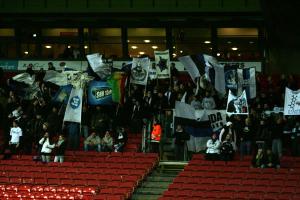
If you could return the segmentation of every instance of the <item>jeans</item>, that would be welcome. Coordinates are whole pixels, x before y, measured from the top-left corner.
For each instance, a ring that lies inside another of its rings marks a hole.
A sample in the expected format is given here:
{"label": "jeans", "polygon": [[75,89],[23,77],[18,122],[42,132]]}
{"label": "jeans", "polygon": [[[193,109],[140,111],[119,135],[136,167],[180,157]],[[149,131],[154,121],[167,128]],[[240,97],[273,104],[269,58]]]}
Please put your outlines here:
{"label": "jeans", "polygon": [[50,161],[50,156],[51,158],[50,154],[44,153],[43,152],[41,158],[42,156],[42,162],[47,163],[51,162]]}
{"label": "jeans", "polygon": [[279,159],[282,155],[282,143],[281,139],[273,139],[272,142],[272,152],[277,155],[278,155]]}
{"label": "jeans", "polygon": [[56,157],[55,155],[54,162],[58,162],[63,163],[64,161],[64,156],[62,155],[57,155]]}
{"label": "jeans", "polygon": [[100,144],[96,145],[94,145],[84,144],[84,151],[95,150],[99,152],[101,152],[101,145]]}
{"label": "jeans", "polygon": [[251,141],[241,141],[240,146],[240,153],[241,157],[245,155],[251,155]]}

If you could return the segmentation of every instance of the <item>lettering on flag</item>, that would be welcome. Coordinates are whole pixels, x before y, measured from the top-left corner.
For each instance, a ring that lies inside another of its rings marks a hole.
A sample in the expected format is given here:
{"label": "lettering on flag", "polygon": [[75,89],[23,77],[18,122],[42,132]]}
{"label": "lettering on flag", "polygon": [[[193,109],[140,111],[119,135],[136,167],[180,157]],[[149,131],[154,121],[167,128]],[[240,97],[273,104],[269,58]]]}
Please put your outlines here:
{"label": "lettering on flag", "polygon": [[294,91],[288,88],[285,89],[285,94],[284,111],[284,115],[300,115],[300,90]]}
{"label": "lettering on flag", "polygon": [[212,126],[213,131],[217,131],[221,129],[226,123],[226,110],[207,110],[206,112],[208,116],[209,122],[210,120],[211,128]]}
{"label": "lettering on flag", "polygon": [[72,89],[68,102],[65,113],[64,117],[64,121],[74,122],[81,123],[82,104],[83,89],[81,88],[72,88]]}

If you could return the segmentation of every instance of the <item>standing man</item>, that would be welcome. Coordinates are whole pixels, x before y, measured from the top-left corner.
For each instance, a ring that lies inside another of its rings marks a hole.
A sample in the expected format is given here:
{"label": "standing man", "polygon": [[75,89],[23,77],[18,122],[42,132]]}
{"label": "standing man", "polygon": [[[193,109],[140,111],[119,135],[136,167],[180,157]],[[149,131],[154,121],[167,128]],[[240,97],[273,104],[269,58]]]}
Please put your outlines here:
{"label": "standing man", "polygon": [[11,153],[11,154],[15,154],[19,152],[20,140],[20,139],[22,135],[22,129],[19,127],[17,122],[15,121],[13,121],[13,126],[10,130],[10,134],[11,138],[10,137],[9,145]]}

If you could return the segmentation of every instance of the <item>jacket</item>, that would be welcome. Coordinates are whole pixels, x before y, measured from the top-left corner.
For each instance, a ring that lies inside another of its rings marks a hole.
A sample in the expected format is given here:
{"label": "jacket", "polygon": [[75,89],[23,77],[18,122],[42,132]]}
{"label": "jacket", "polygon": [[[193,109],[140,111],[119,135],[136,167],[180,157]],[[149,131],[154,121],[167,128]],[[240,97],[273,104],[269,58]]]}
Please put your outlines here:
{"label": "jacket", "polygon": [[154,124],[153,127],[151,134],[151,137],[152,141],[156,142],[160,142],[161,139],[162,129],[160,124]]}

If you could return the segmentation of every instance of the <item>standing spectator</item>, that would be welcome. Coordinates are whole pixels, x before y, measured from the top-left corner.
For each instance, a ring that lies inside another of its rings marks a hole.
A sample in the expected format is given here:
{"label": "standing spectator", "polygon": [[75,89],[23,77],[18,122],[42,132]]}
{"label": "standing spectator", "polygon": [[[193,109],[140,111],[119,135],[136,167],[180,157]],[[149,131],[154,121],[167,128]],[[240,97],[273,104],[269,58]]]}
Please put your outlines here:
{"label": "standing spectator", "polygon": [[95,150],[99,152],[101,152],[101,138],[97,135],[95,131],[92,131],[90,135],[90,136],[87,137],[84,142],[84,150],[87,151],[91,150]]}
{"label": "standing spectator", "polygon": [[39,144],[42,146],[41,151],[42,161],[43,163],[47,163],[50,162],[50,159],[52,151],[55,146],[55,144],[51,144],[51,143],[48,132],[46,132],[44,136],[40,139]]}
{"label": "standing spectator", "polygon": [[20,121],[20,126],[22,130],[22,146],[21,144],[22,153],[27,154],[31,154],[32,152],[33,136],[30,130],[31,126],[31,120],[29,120],[27,113],[24,113],[21,118]]}
{"label": "standing spectator", "polygon": [[181,124],[178,124],[175,131],[175,154],[176,160],[184,160],[184,150],[186,146],[186,141],[190,139],[190,138],[189,134],[185,132]]}
{"label": "standing spectator", "polygon": [[113,148],[113,139],[109,131],[106,131],[105,135],[102,139],[101,143],[102,151],[107,152],[111,152]]}
{"label": "standing spectator", "polygon": [[18,154],[19,152],[19,148],[21,140],[22,134],[23,136],[22,131],[23,130],[19,127],[17,122],[15,121],[13,121],[13,126],[10,130],[10,135],[11,137],[9,143],[10,150],[11,154]]}
{"label": "standing spectator", "polygon": [[79,123],[73,122],[68,122],[67,128],[68,132],[68,148],[71,150],[78,150],[80,145],[80,132]]}
{"label": "standing spectator", "polygon": [[123,152],[123,150],[127,142],[128,138],[127,134],[124,128],[125,127],[120,127],[122,128],[119,128],[117,132],[117,136],[115,142],[116,140],[114,147],[115,150],[113,151],[118,152]]}
{"label": "standing spectator", "polygon": [[251,154],[251,150],[253,135],[254,134],[252,125],[251,124],[250,118],[246,118],[245,120],[245,124],[243,128],[240,133],[240,152],[241,158],[245,155],[249,155]]}
{"label": "standing spectator", "polygon": [[141,134],[142,124],[142,117],[143,111],[139,101],[137,99],[134,103],[132,110],[131,117],[131,123],[130,127],[131,133],[137,134],[137,133]]}
{"label": "standing spectator", "polygon": [[162,134],[162,129],[161,125],[158,120],[154,119],[153,124],[152,130],[151,133],[151,141],[152,151],[156,153],[160,153],[160,142]]}
{"label": "standing spectator", "polygon": [[202,105],[203,109],[207,109],[210,110],[215,109],[216,106],[214,98],[211,96],[209,91],[206,91],[205,96],[202,100]]}
{"label": "standing spectator", "polygon": [[272,152],[278,156],[280,158],[282,155],[282,144],[283,126],[283,122],[282,117],[278,117],[280,118],[275,119],[275,124],[274,124],[271,132],[272,142]]}
{"label": "standing spectator", "polygon": [[206,146],[207,146],[206,155],[205,153],[205,158],[208,160],[219,160],[220,148],[219,150],[220,146],[220,142],[217,137],[217,134],[215,133],[213,133],[211,137],[212,138],[208,140]]}
{"label": "standing spectator", "polygon": [[63,135],[59,135],[59,137],[57,143],[55,145],[55,149],[56,147],[54,162],[58,162],[63,163],[64,161],[64,156],[66,148],[66,143]]}

